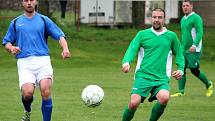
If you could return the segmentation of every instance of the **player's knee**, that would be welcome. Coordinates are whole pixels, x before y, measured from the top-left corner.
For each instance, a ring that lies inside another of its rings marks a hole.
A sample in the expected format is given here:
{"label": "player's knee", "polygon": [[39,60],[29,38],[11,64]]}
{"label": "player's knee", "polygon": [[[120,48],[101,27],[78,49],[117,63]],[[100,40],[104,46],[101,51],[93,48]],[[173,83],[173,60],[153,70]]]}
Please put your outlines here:
{"label": "player's knee", "polygon": [[134,94],[131,96],[131,100],[129,104],[129,108],[132,109],[136,109],[139,105],[141,101],[141,96],[137,95],[138,94]]}
{"label": "player's knee", "polygon": [[129,104],[129,109],[135,110],[135,108],[136,110],[139,105],[139,103],[135,101],[131,101]]}
{"label": "player's knee", "polygon": [[34,92],[34,88],[33,84],[29,83],[27,83],[23,85],[22,86],[21,92],[22,90],[22,95],[25,99],[33,97]]}
{"label": "player's knee", "polygon": [[34,96],[33,95],[34,92],[30,90],[24,90],[26,91],[22,91],[22,95],[24,99],[30,99]]}
{"label": "player's knee", "polygon": [[163,95],[165,96],[161,96],[161,98],[159,100],[160,103],[163,104],[167,104],[169,100],[169,96],[167,95]]}
{"label": "player's knee", "polygon": [[200,70],[197,68],[192,68],[194,69],[190,69],[192,74],[198,77],[200,73]]}
{"label": "player's knee", "polygon": [[41,90],[41,94],[43,98],[44,99],[48,99],[49,98],[51,94],[51,90],[49,89],[43,89],[45,90]]}
{"label": "player's knee", "polygon": [[158,92],[157,96],[157,100],[162,104],[167,104],[169,100],[170,96],[168,91],[166,90],[162,90]]}

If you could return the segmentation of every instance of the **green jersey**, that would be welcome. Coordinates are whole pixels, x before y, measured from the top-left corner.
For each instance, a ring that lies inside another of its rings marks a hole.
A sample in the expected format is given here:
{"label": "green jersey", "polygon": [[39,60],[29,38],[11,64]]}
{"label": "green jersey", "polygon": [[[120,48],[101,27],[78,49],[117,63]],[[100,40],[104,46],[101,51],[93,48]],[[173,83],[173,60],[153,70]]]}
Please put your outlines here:
{"label": "green jersey", "polygon": [[203,25],[202,18],[197,14],[193,12],[188,15],[189,16],[184,16],[181,20],[181,34],[182,32],[181,39],[181,45],[183,49],[183,52],[186,53],[190,53],[189,50],[190,47],[192,46],[196,46],[196,52],[201,52],[202,46],[203,27]]}
{"label": "green jersey", "polygon": [[157,32],[152,28],[144,30],[143,30],[139,32],[131,42],[126,52],[122,62],[123,64],[132,62],[138,52],[139,52],[138,57],[136,70],[135,75],[135,77],[141,77],[150,79],[158,81],[159,80],[168,80],[171,75],[172,59],[172,54],[176,55],[176,62],[178,69],[182,71],[183,73],[184,65],[184,59],[183,54],[180,47],[180,43],[175,33],[166,29],[166,28],[161,32]]}

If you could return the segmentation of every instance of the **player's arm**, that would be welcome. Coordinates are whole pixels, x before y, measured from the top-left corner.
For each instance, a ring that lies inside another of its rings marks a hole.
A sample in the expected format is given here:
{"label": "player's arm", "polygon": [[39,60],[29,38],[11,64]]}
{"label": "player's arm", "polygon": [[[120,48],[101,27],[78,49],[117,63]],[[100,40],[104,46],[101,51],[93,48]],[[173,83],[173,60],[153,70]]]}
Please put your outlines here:
{"label": "player's arm", "polygon": [[176,34],[173,34],[173,41],[171,46],[173,53],[176,57],[176,61],[177,69],[176,71],[173,71],[172,76],[177,79],[180,80],[178,79],[182,79],[181,78],[184,73],[183,74],[184,70],[184,67],[185,63],[183,53],[181,48],[180,43]]}
{"label": "player's arm", "polygon": [[130,64],[133,60],[139,50],[141,39],[141,32],[139,32],[131,42],[127,50],[126,51],[126,52],[122,61],[122,71],[125,73],[129,72],[130,68]]}
{"label": "player's arm", "polygon": [[202,39],[203,35],[203,24],[202,20],[200,16],[196,16],[194,20],[194,27],[196,30],[196,36],[193,41],[193,44],[190,49],[191,52],[195,52],[196,51],[196,47],[197,47]]}
{"label": "player's arm", "polygon": [[48,35],[49,35],[55,40],[59,40],[59,43],[62,49],[62,51],[61,55],[63,59],[68,58],[72,57],[71,56],[70,51],[69,51],[67,42],[65,38],[65,36],[63,32],[52,20],[47,17],[45,17],[45,22],[47,23],[45,23],[47,27],[46,28]]}
{"label": "player's arm", "polygon": [[15,55],[19,53],[21,51],[19,47],[12,45],[15,44],[16,40],[15,42],[16,39],[15,28],[14,29],[15,25],[14,20],[10,23],[10,25],[4,38],[3,37],[2,45],[6,47],[4,48],[9,52]]}
{"label": "player's arm", "polygon": [[65,38],[66,37],[61,36],[63,37],[60,37],[59,43],[62,49],[62,51],[61,55],[63,59],[68,58],[72,57],[71,56],[70,51],[69,51],[67,42]]}

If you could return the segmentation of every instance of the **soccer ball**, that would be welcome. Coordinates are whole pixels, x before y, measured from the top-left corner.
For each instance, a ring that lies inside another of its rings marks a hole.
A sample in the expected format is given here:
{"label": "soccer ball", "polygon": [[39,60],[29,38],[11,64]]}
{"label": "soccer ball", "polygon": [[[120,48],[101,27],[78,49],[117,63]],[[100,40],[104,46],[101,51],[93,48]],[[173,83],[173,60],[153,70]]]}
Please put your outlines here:
{"label": "soccer ball", "polygon": [[84,103],[89,107],[95,107],[100,105],[102,101],[104,96],[104,92],[102,88],[97,85],[89,85],[87,86],[83,89],[82,94],[81,96]]}

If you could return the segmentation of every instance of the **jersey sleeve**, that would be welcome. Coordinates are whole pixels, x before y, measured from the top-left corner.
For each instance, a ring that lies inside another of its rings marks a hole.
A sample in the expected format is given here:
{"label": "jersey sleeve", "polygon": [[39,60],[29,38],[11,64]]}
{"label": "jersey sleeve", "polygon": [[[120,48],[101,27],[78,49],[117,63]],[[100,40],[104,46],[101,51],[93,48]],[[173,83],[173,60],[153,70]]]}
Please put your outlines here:
{"label": "jersey sleeve", "polygon": [[126,52],[122,61],[122,65],[123,64],[127,62],[130,64],[134,59],[134,58],[138,52],[140,47],[141,39],[141,32],[138,32],[138,33],[131,42],[127,50],[126,51]]}
{"label": "jersey sleeve", "polygon": [[2,45],[4,45],[4,46],[8,43],[10,43],[14,45],[16,41],[16,36],[14,28],[15,30],[14,26],[15,28],[14,21],[15,20],[11,21],[11,22],[8,29],[6,34],[2,41]]}
{"label": "jersey sleeve", "polygon": [[200,16],[196,16],[194,22],[194,26],[196,30],[196,37],[193,42],[193,45],[198,46],[201,40],[202,40],[203,34],[203,24],[202,20]]}
{"label": "jersey sleeve", "polygon": [[53,39],[57,40],[60,40],[60,37],[65,36],[65,35],[61,29],[50,19],[47,17],[45,17],[46,26],[46,30],[47,30],[49,37],[50,35]]}
{"label": "jersey sleeve", "polygon": [[173,37],[173,38],[171,46],[172,51],[176,58],[176,61],[177,69],[182,71],[183,73],[184,71],[185,62],[182,49],[178,38],[176,34],[174,32]]}

